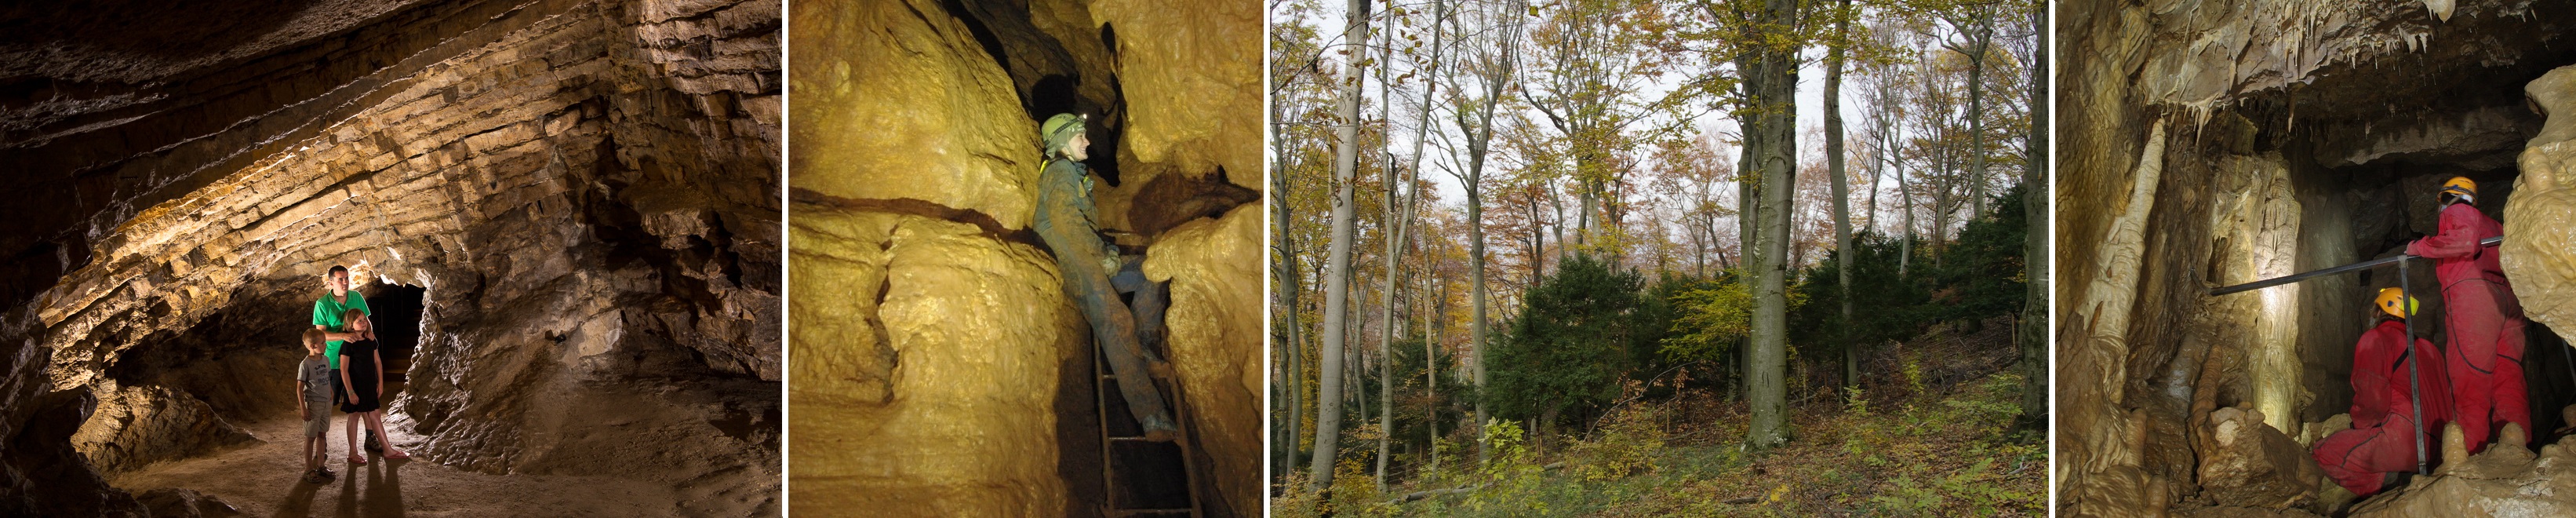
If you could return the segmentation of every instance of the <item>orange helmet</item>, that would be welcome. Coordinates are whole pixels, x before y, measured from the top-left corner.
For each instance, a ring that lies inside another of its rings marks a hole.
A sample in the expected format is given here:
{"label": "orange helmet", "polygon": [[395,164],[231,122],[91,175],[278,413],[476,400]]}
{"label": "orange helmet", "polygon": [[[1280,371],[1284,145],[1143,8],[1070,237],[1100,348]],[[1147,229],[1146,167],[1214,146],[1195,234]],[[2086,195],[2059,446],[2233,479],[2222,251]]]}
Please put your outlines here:
{"label": "orange helmet", "polygon": [[[2375,301],[2375,306],[2385,313],[2399,318],[2403,318],[2418,310],[2417,301],[2407,296],[2401,288],[2391,287],[2380,290]],[[2402,311],[2399,306],[2402,299],[2404,306]]]}
{"label": "orange helmet", "polygon": [[2465,198],[2473,198],[2476,193],[2476,186],[2475,182],[2464,177],[2453,177],[2444,183],[2440,192],[2450,194],[2455,194]]}

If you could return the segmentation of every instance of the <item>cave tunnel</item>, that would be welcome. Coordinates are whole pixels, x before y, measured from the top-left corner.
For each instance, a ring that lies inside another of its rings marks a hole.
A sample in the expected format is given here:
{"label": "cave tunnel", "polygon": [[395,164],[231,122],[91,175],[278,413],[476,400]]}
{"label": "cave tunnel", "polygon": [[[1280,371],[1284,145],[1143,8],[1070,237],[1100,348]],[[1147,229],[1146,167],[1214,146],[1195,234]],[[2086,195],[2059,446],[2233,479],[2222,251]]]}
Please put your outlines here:
{"label": "cave tunnel", "polygon": [[[1258,5],[1222,0],[1190,0],[1152,4],[1067,0],[903,0],[871,3],[797,5],[791,36],[795,155],[791,157],[792,283],[849,287],[838,293],[800,289],[787,303],[798,324],[790,329],[792,429],[799,446],[791,498],[799,510],[892,509],[915,515],[1168,515],[1142,510],[1195,508],[1202,517],[1259,514],[1259,431],[1261,179],[1261,162],[1261,49]],[[1142,274],[1169,287],[1166,340],[1148,348],[1170,362],[1170,376],[1155,382],[1183,429],[1171,442],[1144,441],[1114,382],[1103,379],[1088,323],[1064,289],[1053,253],[1031,229],[1040,171],[1039,125],[1058,113],[1086,114],[1097,225],[1125,256],[1142,257]]]}
{"label": "cave tunnel", "polygon": [[[0,138],[0,240],[0,451],[0,516],[299,514],[330,509],[380,516],[434,509],[469,515],[513,515],[544,508],[607,515],[754,515],[780,512],[781,370],[781,3],[776,1],[643,2],[619,0],[290,0],[174,7],[148,2],[0,6]],[[295,372],[328,268],[349,267],[353,290],[368,298],[384,356],[386,442],[411,453],[408,461],[348,450],[340,413],[329,408],[333,480],[304,483]]]}
{"label": "cave tunnel", "polygon": [[[2564,341],[2566,273],[2533,267],[2569,255],[2561,229],[2571,222],[2561,169],[2548,158],[2563,137],[2546,130],[2576,118],[2551,92],[2565,88],[2551,71],[2576,64],[2576,43],[2568,35],[2576,6],[2464,3],[2453,13],[2416,4],[2350,5],[2172,3],[2145,10],[2077,1],[2062,16],[2063,51],[2101,50],[2104,59],[2069,61],[2060,92],[2068,146],[2059,152],[2058,259],[2070,274],[2059,287],[2059,466],[2066,468],[2060,512],[2205,514],[2250,508],[2334,515],[2400,509],[2447,514],[2474,507],[2443,473],[2404,476],[2387,492],[2358,500],[2323,477],[2308,448],[2350,425],[2355,342],[2377,321],[2370,301],[2380,288],[2406,285],[2423,304],[2414,333],[2449,351],[2443,299],[2431,260],[2412,261],[2403,280],[2396,264],[2239,293],[2212,295],[2212,289],[2404,254],[2408,243],[2439,231],[2438,190],[2452,176],[2476,181],[2478,211],[2504,224],[2504,267],[2530,319],[2523,362],[2533,425],[2523,460],[2568,436],[2562,410],[2576,404],[2576,362]],[[2469,466],[2470,458],[2442,458],[2441,429],[2427,440],[2434,466]],[[2116,53],[2101,46],[2131,36],[2149,44]],[[2498,466],[2496,479],[2538,476]],[[2512,464],[2480,453],[2476,463]]]}

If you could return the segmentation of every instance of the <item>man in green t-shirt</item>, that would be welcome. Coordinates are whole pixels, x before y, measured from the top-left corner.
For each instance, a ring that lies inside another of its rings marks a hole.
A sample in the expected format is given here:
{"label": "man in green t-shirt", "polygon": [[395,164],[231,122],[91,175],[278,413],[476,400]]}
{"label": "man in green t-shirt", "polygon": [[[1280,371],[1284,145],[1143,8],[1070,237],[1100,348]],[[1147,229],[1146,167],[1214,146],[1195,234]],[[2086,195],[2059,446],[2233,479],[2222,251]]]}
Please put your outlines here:
{"label": "man in green t-shirt", "polygon": [[326,334],[327,341],[325,357],[334,359],[330,367],[335,371],[340,368],[337,360],[339,348],[347,341],[358,338],[359,333],[344,333],[346,323],[343,316],[348,309],[358,309],[369,315],[373,315],[363,296],[350,288],[350,272],[344,266],[334,265],[326,274],[326,286],[329,292],[315,301],[312,323]]}

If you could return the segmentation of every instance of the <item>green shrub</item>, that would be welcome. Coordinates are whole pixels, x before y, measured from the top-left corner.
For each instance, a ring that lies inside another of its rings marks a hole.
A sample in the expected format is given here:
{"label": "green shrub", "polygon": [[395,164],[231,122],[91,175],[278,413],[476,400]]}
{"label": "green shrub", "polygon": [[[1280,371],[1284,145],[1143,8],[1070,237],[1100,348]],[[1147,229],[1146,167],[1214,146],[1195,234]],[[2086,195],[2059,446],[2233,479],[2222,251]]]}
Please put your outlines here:
{"label": "green shrub", "polygon": [[1655,470],[1654,459],[1660,455],[1664,444],[1664,434],[1658,425],[1660,413],[1652,407],[1641,405],[1627,405],[1613,410],[1605,417],[1597,437],[1575,443],[1568,451],[1569,464],[1574,475],[1585,482],[1597,482],[1623,479],[1638,473]]}

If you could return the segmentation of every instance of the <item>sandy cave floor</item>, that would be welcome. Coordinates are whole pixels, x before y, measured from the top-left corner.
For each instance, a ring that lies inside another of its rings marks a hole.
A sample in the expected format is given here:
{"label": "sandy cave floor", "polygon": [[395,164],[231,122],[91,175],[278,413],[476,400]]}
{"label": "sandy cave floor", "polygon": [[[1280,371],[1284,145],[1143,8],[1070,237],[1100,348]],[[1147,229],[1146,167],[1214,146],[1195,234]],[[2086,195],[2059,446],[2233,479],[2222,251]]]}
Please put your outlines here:
{"label": "sandy cave floor", "polygon": [[[664,484],[612,477],[545,475],[494,475],[460,470],[420,459],[390,460],[371,455],[369,464],[351,467],[346,458],[345,416],[335,416],[330,434],[331,468],[339,474],[327,485],[300,482],[303,464],[298,452],[303,442],[301,422],[288,414],[243,425],[245,429],[264,442],[219,451],[213,454],[157,464],[110,478],[114,486],[137,494],[166,486],[189,489],[220,498],[250,516],[656,516],[677,513],[681,491]],[[408,449],[420,438],[403,433],[390,421],[387,428],[397,444]]]}

